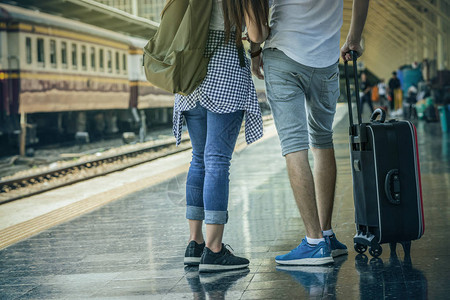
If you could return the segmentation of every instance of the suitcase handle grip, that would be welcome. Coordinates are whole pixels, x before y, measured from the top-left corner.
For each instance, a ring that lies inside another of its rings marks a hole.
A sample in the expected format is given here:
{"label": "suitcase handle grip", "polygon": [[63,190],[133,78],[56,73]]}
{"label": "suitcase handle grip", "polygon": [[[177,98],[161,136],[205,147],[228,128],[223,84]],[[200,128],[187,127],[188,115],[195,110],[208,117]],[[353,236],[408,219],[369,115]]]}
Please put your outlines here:
{"label": "suitcase handle grip", "polygon": [[375,121],[380,114],[380,120],[376,122],[384,123],[386,118],[386,113],[383,109],[379,108],[377,108],[372,114],[370,120],[370,122],[375,122]]}
{"label": "suitcase handle grip", "polygon": [[391,169],[387,174],[385,180],[385,192],[388,199],[388,200],[391,204],[398,205],[400,204],[400,185],[399,170],[397,169]]}

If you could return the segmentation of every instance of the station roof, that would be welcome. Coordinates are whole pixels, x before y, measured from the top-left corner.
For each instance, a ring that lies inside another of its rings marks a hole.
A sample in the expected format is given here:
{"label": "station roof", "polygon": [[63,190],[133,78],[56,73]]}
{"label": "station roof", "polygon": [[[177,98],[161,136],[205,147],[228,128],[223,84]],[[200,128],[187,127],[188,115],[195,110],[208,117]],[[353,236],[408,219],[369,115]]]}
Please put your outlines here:
{"label": "station roof", "polygon": [[[389,78],[392,71],[396,70],[399,66],[423,61],[423,59],[436,60],[440,56],[440,60],[444,60],[443,53],[449,53],[450,39],[450,0],[371,0],[366,24],[363,35],[363,40],[365,51],[361,59],[367,68],[380,77]],[[353,0],[344,0],[344,23],[341,30],[341,46],[345,41],[350,25]],[[450,59],[447,54],[447,64],[450,64]]]}
{"label": "station roof", "polygon": [[109,30],[143,38],[148,39],[155,33],[159,23],[130,14],[92,0],[18,0],[16,1],[0,0],[1,2],[24,7],[45,12],[63,17],[81,21],[85,23],[104,28]]}

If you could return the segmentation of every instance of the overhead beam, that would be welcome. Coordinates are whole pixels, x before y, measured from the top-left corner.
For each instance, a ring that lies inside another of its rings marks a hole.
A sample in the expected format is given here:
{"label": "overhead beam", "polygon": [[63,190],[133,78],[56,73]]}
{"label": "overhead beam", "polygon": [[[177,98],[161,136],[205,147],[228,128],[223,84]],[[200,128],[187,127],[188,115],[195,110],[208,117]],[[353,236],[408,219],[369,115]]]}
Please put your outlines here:
{"label": "overhead beam", "polygon": [[[422,12],[419,11],[415,8],[409,3],[404,0],[393,0],[395,1],[398,3],[399,3],[404,7],[412,14],[420,19],[421,21],[426,23],[439,33],[444,34],[445,34],[439,27],[427,18],[428,17],[423,16]],[[391,0],[386,0],[389,1]]]}
{"label": "overhead beam", "polygon": [[450,19],[448,15],[443,12],[442,11],[442,10],[438,8],[434,5],[427,1],[421,0],[419,0],[419,3],[434,13],[440,16],[443,20],[449,24],[450,24]]}
{"label": "overhead beam", "polygon": [[400,18],[424,34],[428,35],[434,39],[436,41],[436,37],[423,29],[423,27],[421,23],[417,22],[418,21],[422,22],[422,21],[414,19],[413,19],[395,5],[393,4],[392,0],[385,0],[382,2],[380,1],[386,9],[386,11],[392,15],[395,19],[395,17]]}

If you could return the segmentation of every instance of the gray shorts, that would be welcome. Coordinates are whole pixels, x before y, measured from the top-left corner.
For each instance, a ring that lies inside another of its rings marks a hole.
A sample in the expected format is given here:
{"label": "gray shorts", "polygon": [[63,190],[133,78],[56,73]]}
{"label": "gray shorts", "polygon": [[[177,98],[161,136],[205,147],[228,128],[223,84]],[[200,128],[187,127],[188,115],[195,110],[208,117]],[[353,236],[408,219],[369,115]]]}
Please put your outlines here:
{"label": "gray shorts", "polygon": [[332,126],[335,113],[337,100],[339,96],[339,73],[338,62],[328,67],[322,68],[316,68],[305,66],[293,60],[277,49],[264,49],[263,57],[266,91],[280,140],[283,155],[308,149],[310,144],[314,148],[326,149],[333,148]]}

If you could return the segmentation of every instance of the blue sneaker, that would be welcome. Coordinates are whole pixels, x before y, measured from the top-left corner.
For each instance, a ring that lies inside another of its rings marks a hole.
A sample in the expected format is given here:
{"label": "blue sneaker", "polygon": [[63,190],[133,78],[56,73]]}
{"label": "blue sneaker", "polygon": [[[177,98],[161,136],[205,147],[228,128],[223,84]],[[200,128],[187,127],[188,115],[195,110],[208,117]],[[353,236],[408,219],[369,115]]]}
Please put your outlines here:
{"label": "blue sneaker", "polygon": [[306,238],[304,238],[299,246],[292,250],[288,253],[283,255],[275,256],[276,263],[284,265],[322,265],[331,263],[335,262],[331,256],[330,249],[326,242],[321,242],[317,245],[313,246],[307,243]]}
{"label": "blue sneaker", "polygon": [[326,242],[327,240],[329,244],[331,249],[331,254],[333,258],[343,255],[349,254],[346,246],[338,241],[334,233],[333,235],[326,237]]}

